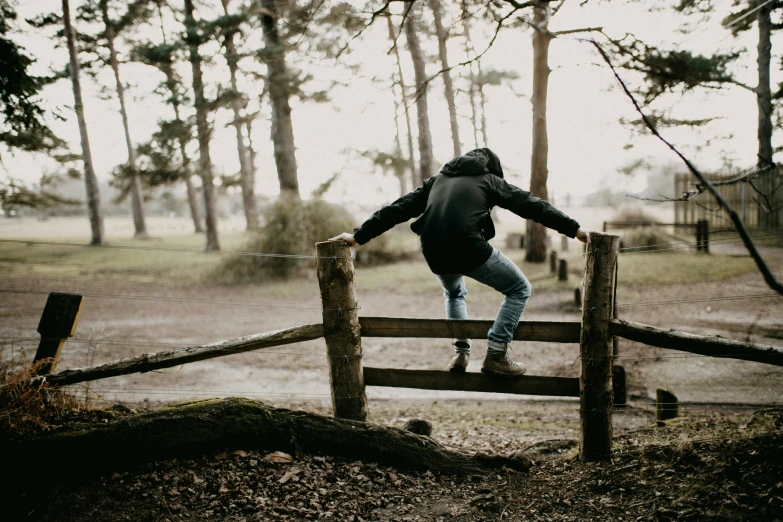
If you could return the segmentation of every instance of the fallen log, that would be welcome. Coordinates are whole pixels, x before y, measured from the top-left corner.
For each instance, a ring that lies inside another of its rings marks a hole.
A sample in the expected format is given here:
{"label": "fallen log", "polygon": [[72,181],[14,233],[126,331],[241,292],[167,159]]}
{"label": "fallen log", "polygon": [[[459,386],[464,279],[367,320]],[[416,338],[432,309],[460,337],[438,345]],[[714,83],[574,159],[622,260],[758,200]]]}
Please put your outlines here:
{"label": "fallen log", "polygon": [[480,468],[507,466],[519,470],[528,470],[532,462],[525,456],[472,455],[447,449],[433,439],[403,430],[364,422],[334,418],[305,412],[274,408],[258,402],[240,398],[229,398],[188,402],[77,431],[60,433],[39,438],[1,443],[5,471],[18,485],[55,477],[60,481],[69,476],[112,472],[137,466],[145,462],[174,458],[190,458],[217,450],[234,448],[284,452],[292,454],[318,454],[370,461],[394,466],[399,469],[430,470],[443,473],[474,472]]}
{"label": "fallen log", "polygon": [[142,373],[160,369],[178,366],[187,363],[265,348],[317,339],[324,336],[322,324],[307,324],[301,326],[251,335],[239,338],[203,345],[194,346],[176,350],[147,354],[90,367],[70,369],[40,377],[52,385],[65,385],[134,373]]}
{"label": "fallen log", "polygon": [[736,341],[720,337],[710,337],[691,334],[672,329],[666,330],[639,323],[614,319],[610,323],[610,331],[612,335],[653,346],[699,354],[707,356],[754,361],[774,365],[783,366],[783,349],[774,346]]}

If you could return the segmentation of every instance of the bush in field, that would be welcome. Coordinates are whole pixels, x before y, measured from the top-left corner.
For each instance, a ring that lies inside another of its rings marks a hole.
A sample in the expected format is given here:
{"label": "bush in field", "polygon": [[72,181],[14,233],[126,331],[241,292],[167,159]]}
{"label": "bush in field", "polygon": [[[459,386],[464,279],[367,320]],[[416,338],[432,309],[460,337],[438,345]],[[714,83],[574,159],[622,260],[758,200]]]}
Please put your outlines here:
{"label": "bush in field", "polygon": [[633,222],[646,223],[659,223],[658,219],[646,213],[643,209],[636,207],[626,207],[620,209],[612,215],[611,221],[616,222],[635,223]]}
{"label": "bush in field", "polygon": [[[647,247],[652,247],[656,245],[664,245],[672,243],[672,236],[666,233],[658,227],[652,226],[648,227],[638,227],[623,231],[621,235],[620,244],[620,248]],[[654,248],[648,251],[655,251]]]}
{"label": "bush in field", "polygon": [[[285,198],[281,198],[262,212],[262,226],[260,230],[249,237],[241,250],[250,253],[263,253],[311,256],[315,255],[315,243],[326,240],[344,231],[351,231],[354,226],[354,218],[342,207],[317,199],[305,201]],[[304,270],[314,270],[315,258],[271,257],[243,255],[230,258],[219,269],[221,279],[234,283],[249,282],[260,282],[271,279],[288,277],[296,275]]]}

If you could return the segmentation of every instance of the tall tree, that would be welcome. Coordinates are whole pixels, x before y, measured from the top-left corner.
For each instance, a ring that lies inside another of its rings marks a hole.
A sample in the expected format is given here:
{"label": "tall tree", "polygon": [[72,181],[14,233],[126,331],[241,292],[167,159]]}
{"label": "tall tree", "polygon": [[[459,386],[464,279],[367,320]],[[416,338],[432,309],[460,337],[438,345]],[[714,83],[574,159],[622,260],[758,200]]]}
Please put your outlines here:
{"label": "tall tree", "polygon": [[260,0],[260,13],[266,47],[264,55],[267,67],[267,85],[272,112],[271,121],[271,131],[281,195],[300,199],[292,119],[290,101],[291,89],[290,85],[291,79],[285,59],[286,55],[285,45],[280,36],[278,28],[279,11],[278,0]]}
{"label": "tall tree", "polygon": [[243,133],[243,123],[246,117],[243,113],[245,101],[237,86],[238,64],[240,57],[237,51],[234,37],[240,31],[239,23],[244,17],[238,16],[230,16],[228,8],[229,0],[221,0],[224,12],[223,37],[223,45],[225,49],[225,56],[229,70],[231,91],[230,96],[230,102],[233,115],[232,124],[235,128],[240,170],[240,182],[243,198],[243,204],[248,230],[256,230],[259,226],[259,218],[255,194],[255,173],[248,148]]}
{"label": "tall tree", "polygon": [[202,189],[206,218],[205,251],[220,251],[220,245],[218,236],[216,198],[210,152],[211,129],[208,120],[208,111],[207,102],[204,94],[203,75],[201,67],[202,58],[199,49],[204,37],[200,34],[194,15],[193,0],[184,0],[186,39],[192,71],[192,86],[194,94],[194,102],[196,114],[196,126],[199,148],[199,173],[202,180]]}
{"label": "tall tree", "polygon": [[[533,81],[532,108],[532,147],[530,181],[530,191],[537,197],[544,200],[548,199],[547,183],[548,173],[548,142],[546,112],[548,81],[551,70],[548,64],[549,45],[552,37],[548,30],[548,25],[550,17],[550,8],[548,3],[534,6],[534,27],[532,39],[533,51]],[[546,228],[540,224],[528,219],[525,243],[525,260],[531,262],[544,262],[546,258]]]}
{"label": "tall tree", "polygon": [[410,5],[405,25],[406,40],[413,64],[416,87],[414,94],[416,100],[418,131],[418,141],[420,162],[418,176],[413,185],[418,186],[426,179],[433,175],[434,165],[433,150],[428,111],[428,102],[427,98],[428,80],[426,75],[425,62],[419,40],[416,26],[418,18],[414,4]]}
{"label": "tall tree", "polygon": [[[685,92],[697,88],[713,89],[722,87],[739,86],[756,96],[758,110],[756,131],[758,143],[757,156],[754,162],[766,172],[759,172],[752,186],[767,200],[781,199],[780,188],[774,186],[774,173],[768,168],[772,165],[774,150],[772,144],[774,127],[772,123],[776,97],[772,95],[770,82],[771,38],[773,31],[783,28],[783,20],[772,21],[772,13],[783,14],[783,0],[734,0],[737,10],[724,19],[722,25],[736,34],[751,29],[755,23],[758,27],[757,62],[757,86],[743,84],[730,70],[730,65],[741,56],[741,52],[716,52],[710,55],[700,55],[679,47],[675,49],[664,49],[649,45],[638,40],[613,42],[622,67],[642,72],[646,85],[642,92],[645,104],[649,105],[661,95],[678,90]],[[715,6],[711,1],[679,0],[669,5],[675,12],[687,14],[697,13],[703,15],[712,11]],[[758,224],[764,228],[776,228],[780,223],[782,212],[771,212],[767,205],[759,205]],[[669,119],[674,124],[678,124],[677,120]],[[684,124],[692,125],[687,119]]]}
{"label": "tall tree", "polygon": [[436,34],[438,41],[439,56],[442,68],[442,76],[444,84],[444,92],[447,103],[449,114],[449,118],[453,149],[453,153],[455,157],[461,155],[461,147],[457,117],[455,96],[451,76],[447,50],[447,43],[448,35],[443,25],[442,18],[442,8],[439,0],[430,0],[430,6],[433,12]]}
{"label": "tall tree", "polygon": [[[174,113],[174,119],[171,123],[171,129],[179,129],[176,136],[180,158],[180,166],[179,171],[186,186],[186,194],[196,234],[205,232],[197,192],[192,181],[192,162],[186,146],[192,139],[192,125],[183,120],[181,116],[181,106],[186,100],[186,94],[180,78],[174,69],[175,56],[178,46],[167,44],[165,33],[162,28],[163,36],[163,43],[158,45],[150,44],[139,45],[134,50],[136,57],[146,64],[154,67],[163,73],[165,78],[160,87],[169,95],[165,98],[171,106]],[[162,123],[158,124],[163,127]]]}
{"label": "tall tree", "polygon": [[[390,40],[394,54],[397,73],[397,77],[394,83],[399,86],[406,126],[407,158],[410,178],[415,188],[416,185],[417,173],[415,158],[415,152],[413,142],[413,135],[409,108],[408,107],[408,90],[404,78],[399,48],[397,44],[397,36],[391,16],[387,16],[387,21]],[[398,110],[395,97],[395,112],[399,111]]]}
{"label": "tall tree", "polygon": [[108,62],[114,76],[116,93],[119,103],[119,111],[121,115],[128,157],[127,166],[128,166],[132,212],[136,238],[145,240],[148,236],[145,218],[141,180],[136,169],[136,152],[131,138],[125,98],[125,88],[120,75],[120,64],[115,42],[118,34],[122,31],[131,27],[146,16],[145,5],[149,0],[142,0],[134,2],[128,5],[126,11],[117,19],[111,18],[109,10],[109,0],[99,0],[98,7],[104,28],[102,35],[109,52]]}
{"label": "tall tree", "polygon": [[64,142],[56,137],[45,121],[44,112],[39,99],[40,92],[49,79],[32,75],[29,69],[35,60],[27,55],[24,49],[15,43],[9,36],[16,30],[14,23],[18,15],[7,0],[0,0],[0,69],[0,113],[3,117],[0,123],[0,142],[9,148],[32,152],[39,151],[46,152],[65,146]]}
{"label": "tall tree", "polygon": [[80,79],[80,67],[75,39],[75,34],[72,26],[69,0],[62,0],[62,7],[64,30],[69,56],[69,69],[74,97],[74,109],[77,116],[82,152],[86,190],[86,198],[89,218],[91,226],[91,245],[103,245],[105,241],[103,219],[101,210],[99,189],[97,179],[94,171],[89,139],[82,98]]}

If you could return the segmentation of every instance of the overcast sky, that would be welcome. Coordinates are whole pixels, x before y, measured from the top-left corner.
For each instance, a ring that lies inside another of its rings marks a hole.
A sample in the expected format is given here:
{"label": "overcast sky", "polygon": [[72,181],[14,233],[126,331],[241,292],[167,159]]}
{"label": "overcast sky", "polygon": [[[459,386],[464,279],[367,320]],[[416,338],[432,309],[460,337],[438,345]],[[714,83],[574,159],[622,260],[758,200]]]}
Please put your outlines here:
{"label": "overcast sky", "polygon": [[[645,187],[644,172],[631,179],[616,170],[642,157],[656,169],[677,160],[667,148],[650,136],[640,136],[618,122],[620,118],[637,119],[631,103],[619,89],[609,69],[602,64],[594,49],[574,36],[559,38],[551,42],[548,110],[550,191],[556,199],[568,193],[575,197],[606,187],[635,193]],[[351,74],[330,60],[307,68],[317,78],[338,79],[345,84],[332,90],[329,104],[292,101],[300,184],[304,197],[337,171],[341,177],[328,194],[328,199],[378,204],[394,199],[398,191],[396,179],[372,175],[366,164],[347,157],[343,150],[393,149],[393,100],[389,86],[392,65],[385,21],[381,19],[350,47],[354,50],[342,63],[362,63],[361,73]],[[693,24],[685,34],[676,31],[681,19],[664,12],[649,12],[637,3],[604,2],[568,0],[549,25],[552,31],[599,26],[615,38],[630,32],[653,44],[666,43],[704,53],[744,47],[749,50],[736,69],[746,83],[755,84],[755,29],[736,39],[718,25],[732,1],[716,2],[721,10],[712,20]],[[754,96],[738,87],[707,93],[703,91],[666,97],[658,107],[675,107],[674,116],[685,118],[720,118],[702,130],[664,130],[664,134],[704,170],[718,169],[727,159],[742,168],[755,164],[757,111]],[[489,146],[498,153],[511,182],[526,188],[529,180],[531,111],[530,107],[532,46],[529,28],[504,29],[485,56],[483,66],[516,71],[520,78],[510,87],[487,87],[487,111]],[[83,76],[84,99],[96,172],[100,180],[108,180],[112,168],[128,159],[116,100],[101,93],[93,80]],[[123,68],[124,80],[129,83],[128,100],[132,138],[137,143],[145,141],[155,129],[157,118],[172,118],[169,108],[152,91],[163,77],[155,69],[131,63]],[[44,91],[46,107],[66,117],[66,121],[52,121],[52,128],[79,152],[79,138],[69,82],[62,81]],[[451,142],[442,82],[436,79],[430,86],[430,115],[437,163],[450,160]],[[274,198],[278,190],[268,122],[257,123],[253,138],[258,151],[257,191]],[[226,110],[216,115],[212,154],[217,173],[234,174],[238,169],[234,130],[225,126],[230,116]],[[37,60],[39,73],[50,66],[62,67],[67,61],[67,52],[21,23],[24,33],[17,38]],[[5,153],[3,166],[10,175],[34,182],[51,164],[43,158],[18,153],[12,157]],[[21,18],[60,9],[60,0],[22,0],[18,6]],[[474,148],[466,95],[458,98],[463,151]],[[227,81],[225,62],[218,56],[206,73],[207,82]],[[493,30],[490,26],[473,32],[476,49],[483,49]],[[450,42],[450,61],[455,64],[466,57],[457,37]],[[220,7],[219,0],[200,0],[197,5],[206,16]],[[254,98],[263,86],[245,77],[243,87]],[[160,31],[149,27],[136,37],[160,39]],[[781,80],[778,55],[773,60],[773,86]],[[406,48],[402,48],[409,83],[413,77]],[[108,70],[99,79],[106,86],[113,86]],[[436,42],[427,42],[426,51],[436,57]],[[428,74],[439,71],[439,64],[429,63]],[[782,43],[778,37],[773,42],[773,54]],[[466,68],[457,68],[453,75],[466,75]],[[180,69],[188,82],[188,64]],[[632,82],[638,80],[629,73],[620,72]],[[289,55],[288,62],[297,65],[296,55]],[[214,46],[203,49],[207,53],[218,49]]]}

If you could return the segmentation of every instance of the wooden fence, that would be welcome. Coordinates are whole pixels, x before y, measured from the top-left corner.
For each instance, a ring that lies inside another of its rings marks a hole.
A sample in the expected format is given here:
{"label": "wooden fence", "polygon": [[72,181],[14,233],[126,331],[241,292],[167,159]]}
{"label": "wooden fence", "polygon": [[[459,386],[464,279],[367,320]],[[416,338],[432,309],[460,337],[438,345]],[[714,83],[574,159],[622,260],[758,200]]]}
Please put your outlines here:
{"label": "wooden fence", "polygon": [[[715,186],[719,193],[737,213],[748,229],[769,230],[779,230],[783,225],[783,170],[779,168],[760,173],[754,181],[754,185],[767,196],[766,200],[747,183],[737,183]],[[734,226],[726,212],[718,210],[718,204],[709,193],[703,192],[689,201],[675,201],[675,223],[679,225],[694,225],[701,220],[707,220],[712,230],[734,230]],[[678,197],[693,189],[694,179],[690,174],[678,174],[675,178],[675,196]],[[725,182],[736,176],[713,176],[708,178],[711,182],[718,183]]]}
{"label": "wooden fence", "polygon": [[318,243],[318,275],[323,307],[323,323],[305,325],[204,345],[124,359],[96,366],[55,371],[61,345],[76,329],[83,297],[66,294],[50,294],[38,331],[43,335],[36,359],[46,358],[49,363],[38,378],[58,386],[177,366],[186,363],[325,337],[334,416],[362,421],[367,419],[366,386],[376,386],[572,397],[580,397],[580,458],[589,461],[609,459],[612,449],[613,367],[613,338],[617,336],[654,346],[711,356],[748,360],[783,366],[783,348],[695,335],[614,319],[615,275],[619,242],[618,236],[594,234],[587,248],[581,322],[520,322],[514,333],[514,340],[579,344],[580,378],[524,375],[513,380],[476,373],[454,374],[445,371],[375,368],[363,366],[362,337],[431,338],[483,338],[491,326],[492,321],[374,317],[359,317],[354,282],[354,269],[349,247],[341,242]]}

